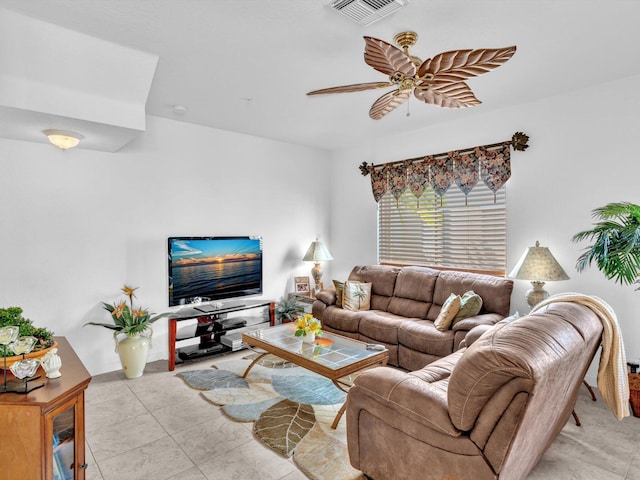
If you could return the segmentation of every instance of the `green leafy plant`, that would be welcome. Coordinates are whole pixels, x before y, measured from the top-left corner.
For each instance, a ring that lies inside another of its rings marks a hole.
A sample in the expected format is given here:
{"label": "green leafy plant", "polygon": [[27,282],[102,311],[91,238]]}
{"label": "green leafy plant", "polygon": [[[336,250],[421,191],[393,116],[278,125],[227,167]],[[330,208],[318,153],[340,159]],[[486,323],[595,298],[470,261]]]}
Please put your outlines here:
{"label": "green leafy plant", "polygon": [[576,269],[580,272],[594,263],[599,270],[604,273],[607,279],[613,279],[616,283],[625,284],[638,283],[640,275],[640,206],[625,202],[611,203],[592,211],[592,216],[601,221],[595,222],[592,229],[579,232],[572,237],[572,242],[579,242],[585,240],[593,241],[593,244],[586,248],[577,261]]}
{"label": "green leafy plant", "polygon": [[109,312],[113,320],[113,323],[94,322],[88,322],[83,326],[90,325],[101,326],[114,331],[114,337],[120,334],[124,334],[128,336],[135,336],[151,329],[151,324],[163,317],[170,315],[170,313],[165,313],[151,317],[147,309],[134,306],[133,299],[135,296],[134,292],[138,287],[135,288],[124,285],[122,292],[128,297],[128,301],[123,299],[113,303],[114,304],[103,303],[103,308]]}
{"label": "green leafy plant", "polygon": [[[46,328],[34,326],[31,320],[23,317],[23,309],[19,307],[13,306],[6,308],[0,308],[0,327],[11,326],[19,326],[19,331],[18,336],[32,336],[38,339],[38,342],[34,348],[35,351],[47,348],[53,344],[53,332]],[[0,348],[0,356],[4,355],[4,350]],[[12,356],[14,354],[9,350],[6,355]]]}
{"label": "green leafy plant", "polygon": [[296,321],[299,315],[304,312],[304,307],[296,301],[295,297],[292,296],[286,300],[283,296],[280,301],[276,303],[274,312],[277,320],[281,322],[286,321]]}

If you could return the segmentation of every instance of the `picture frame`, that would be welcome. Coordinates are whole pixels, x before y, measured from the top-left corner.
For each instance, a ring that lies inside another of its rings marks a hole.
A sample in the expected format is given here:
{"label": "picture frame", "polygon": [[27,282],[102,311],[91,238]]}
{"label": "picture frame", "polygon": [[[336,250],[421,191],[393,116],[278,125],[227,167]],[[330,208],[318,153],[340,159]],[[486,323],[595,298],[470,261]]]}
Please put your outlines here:
{"label": "picture frame", "polygon": [[295,293],[298,295],[309,296],[311,291],[310,288],[310,277],[298,276],[294,277],[295,285]]}

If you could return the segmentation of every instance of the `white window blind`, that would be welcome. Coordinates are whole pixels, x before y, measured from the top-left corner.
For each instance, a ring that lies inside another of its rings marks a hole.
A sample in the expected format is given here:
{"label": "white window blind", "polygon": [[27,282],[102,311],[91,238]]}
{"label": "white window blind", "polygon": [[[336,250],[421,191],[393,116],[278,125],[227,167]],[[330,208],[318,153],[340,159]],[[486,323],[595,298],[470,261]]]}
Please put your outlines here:
{"label": "white window blind", "polygon": [[506,194],[504,186],[497,191],[494,199],[494,193],[480,182],[469,194],[466,206],[465,195],[454,184],[441,200],[431,189],[427,189],[419,200],[407,189],[397,202],[391,193],[385,194],[378,205],[378,262],[383,263],[425,266],[487,272],[504,276],[506,269]]}

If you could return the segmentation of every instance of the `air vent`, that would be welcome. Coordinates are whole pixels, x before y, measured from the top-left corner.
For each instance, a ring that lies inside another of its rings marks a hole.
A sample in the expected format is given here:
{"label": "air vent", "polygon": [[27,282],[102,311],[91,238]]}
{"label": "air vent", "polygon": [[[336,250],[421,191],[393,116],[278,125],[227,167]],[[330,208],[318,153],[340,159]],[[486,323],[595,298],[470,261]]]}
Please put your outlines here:
{"label": "air vent", "polygon": [[334,0],[326,5],[355,22],[361,25],[369,25],[391,14],[397,10],[405,6],[411,0]]}

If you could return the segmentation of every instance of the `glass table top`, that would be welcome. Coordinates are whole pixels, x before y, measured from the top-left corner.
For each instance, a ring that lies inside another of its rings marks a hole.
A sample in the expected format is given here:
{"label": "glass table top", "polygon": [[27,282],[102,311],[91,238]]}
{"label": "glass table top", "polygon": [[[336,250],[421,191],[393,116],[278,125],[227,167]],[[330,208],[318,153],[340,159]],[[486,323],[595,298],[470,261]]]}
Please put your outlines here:
{"label": "glass table top", "polygon": [[336,370],[379,356],[387,351],[367,350],[366,343],[324,331],[321,337],[316,337],[316,343],[312,344],[303,342],[301,337],[295,337],[295,323],[285,324],[244,333],[243,336],[252,338],[274,347],[304,358],[330,369]]}

